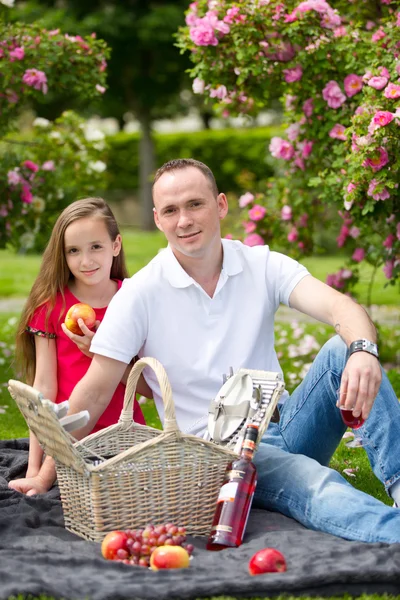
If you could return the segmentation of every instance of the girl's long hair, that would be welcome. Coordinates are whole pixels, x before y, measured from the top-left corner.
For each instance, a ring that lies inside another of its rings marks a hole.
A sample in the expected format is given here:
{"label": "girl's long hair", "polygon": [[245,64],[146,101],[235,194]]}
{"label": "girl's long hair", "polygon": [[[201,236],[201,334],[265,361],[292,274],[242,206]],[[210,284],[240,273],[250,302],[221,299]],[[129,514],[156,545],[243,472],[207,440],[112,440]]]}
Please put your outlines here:
{"label": "girl's long hair", "polygon": [[[30,322],[36,309],[43,304],[48,303],[46,319],[46,324],[55,305],[57,294],[61,293],[64,302],[64,290],[72,276],[66,261],[64,247],[64,238],[67,227],[72,223],[80,219],[90,217],[99,218],[104,221],[112,242],[120,233],[117,222],[110,208],[102,198],[86,198],[72,203],[64,209],[56,221],[46,248],[44,252],[39,273],[33,285],[22,313],[16,335],[16,345],[15,358],[18,376],[30,385],[34,383],[36,357],[34,336],[27,334],[26,329]],[[121,251],[113,260],[111,269],[110,278],[123,280],[129,276],[126,265],[123,247],[121,245]]]}

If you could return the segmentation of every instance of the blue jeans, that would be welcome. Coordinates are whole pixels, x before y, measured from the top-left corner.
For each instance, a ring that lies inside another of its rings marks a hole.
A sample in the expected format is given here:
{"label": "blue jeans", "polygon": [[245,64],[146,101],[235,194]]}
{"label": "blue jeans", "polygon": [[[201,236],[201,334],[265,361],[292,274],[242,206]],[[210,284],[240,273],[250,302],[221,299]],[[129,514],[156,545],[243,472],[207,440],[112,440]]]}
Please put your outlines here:
{"label": "blue jeans", "polygon": [[[303,381],[281,407],[280,422],[270,424],[260,444],[254,460],[258,473],[258,481],[253,506],[279,512],[295,519],[308,528],[326,532],[346,539],[367,542],[400,542],[400,510],[386,505],[369,495],[354,488],[336,471],[327,467],[346,429],[336,405],[336,391],[340,386],[341,375],[347,360],[347,347],[339,336],[335,336],[323,346]],[[382,382],[369,417],[356,433],[370,442],[365,448],[373,471],[387,489],[400,478],[400,404],[384,372]]]}

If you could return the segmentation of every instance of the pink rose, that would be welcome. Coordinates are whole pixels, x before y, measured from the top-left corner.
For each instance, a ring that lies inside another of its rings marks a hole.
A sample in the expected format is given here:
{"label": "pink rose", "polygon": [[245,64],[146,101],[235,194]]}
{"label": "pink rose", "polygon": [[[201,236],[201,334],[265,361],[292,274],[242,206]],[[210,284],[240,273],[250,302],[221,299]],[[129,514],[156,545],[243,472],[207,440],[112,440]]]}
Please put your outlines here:
{"label": "pink rose", "polygon": [[197,19],[195,26],[191,27],[189,31],[190,38],[196,45],[201,46],[214,46],[218,45],[218,40],[215,34],[214,30],[208,22],[204,20],[205,18],[201,19]]}
{"label": "pink rose", "polygon": [[227,95],[227,89],[225,85],[221,85],[216,88],[210,90],[209,95],[212,98],[217,98],[221,100],[223,100]]}
{"label": "pink rose", "polygon": [[368,81],[368,85],[373,88],[378,90],[382,90],[387,84],[389,80],[385,77],[379,76],[372,76]]}
{"label": "pink rose", "polygon": [[273,137],[269,146],[269,149],[273,157],[277,158],[281,158],[285,160],[290,160],[294,155],[294,150],[293,146],[289,142],[278,137]]}
{"label": "pink rose", "polygon": [[287,237],[287,239],[289,242],[293,242],[297,240],[298,238],[298,232],[296,228],[297,227],[292,227],[292,228],[288,234]]}
{"label": "pink rose", "polygon": [[44,72],[36,69],[27,69],[24,74],[22,78],[23,83],[37,90],[42,91],[43,94],[46,94],[48,90],[47,82],[47,78]]}
{"label": "pink rose", "polygon": [[99,93],[104,94],[106,90],[106,87],[103,86],[99,84],[96,84],[95,88]]}
{"label": "pink rose", "polygon": [[245,233],[249,234],[254,232],[256,229],[256,224],[253,222],[245,222],[244,221],[243,226]]}
{"label": "pink rose", "polygon": [[338,123],[336,124],[335,124],[333,128],[330,130],[329,135],[332,138],[341,140],[346,141],[346,136],[345,134],[346,128],[342,125]]}
{"label": "pink rose", "polygon": [[322,92],[323,99],[327,101],[329,107],[334,109],[338,108],[346,101],[346,97],[341,90],[337,82],[331,79],[327,84]]}
{"label": "pink rose", "polygon": [[286,69],[282,72],[284,73],[284,78],[287,83],[290,83],[298,81],[302,78],[303,72],[302,68],[299,64],[295,67],[290,69]]}
{"label": "pink rose", "polygon": [[370,182],[367,192],[367,194],[375,200],[377,201],[380,200],[385,200],[389,198],[390,194],[386,188],[383,188],[381,192],[377,192],[376,189],[379,185],[379,183],[374,177]]}
{"label": "pink rose", "polygon": [[373,42],[376,42],[386,37],[386,33],[384,32],[382,28],[379,28],[372,36],[371,38]]}
{"label": "pink rose", "polygon": [[15,60],[22,60],[24,57],[24,48],[22,47],[16,47],[14,50],[10,51],[9,55],[12,63]]}
{"label": "pink rose", "polygon": [[299,148],[301,151],[301,157],[305,159],[309,157],[312,151],[313,143],[313,141],[307,140],[305,140],[305,141],[299,144]]}
{"label": "pink rose", "polygon": [[387,279],[391,279],[392,275],[393,275],[394,265],[394,259],[393,259],[386,262],[383,268],[383,271]]}
{"label": "pink rose", "polygon": [[251,233],[253,234],[248,235],[243,241],[244,244],[248,246],[252,246],[265,245],[265,243],[263,239],[260,235],[256,233]]}
{"label": "pink rose", "polygon": [[47,171],[53,171],[55,168],[55,164],[53,160],[49,160],[42,164],[42,170]]}
{"label": "pink rose", "polygon": [[32,202],[33,196],[30,190],[30,189],[29,185],[25,184],[22,185],[21,199],[23,203],[27,203],[29,204]]}
{"label": "pink rose", "polygon": [[389,161],[388,153],[385,148],[379,147],[376,152],[366,159],[363,163],[363,167],[371,167],[374,172],[381,170]]}
{"label": "pink rose", "polygon": [[350,74],[345,77],[344,82],[344,88],[346,93],[349,98],[360,92],[363,86],[363,82],[362,77],[355,74]]}
{"label": "pink rose", "polygon": [[360,230],[358,227],[354,226],[352,226],[349,231],[349,235],[354,239],[358,238],[360,234]]}
{"label": "pink rose", "polygon": [[299,122],[295,123],[293,123],[287,128],[286,132],[287,136],[290,141],[294,141],[299,135],[301,126]]}
{"label": "pink rose", "polygon": [[306,117],[310,117],[312,115],[313,111],[313,98],[308,98],[303,104],[303,111]]}
{"label": "pink rose", "polygon": [[244,193],[239,199],[239,205],[242,209],[254,200],[254,195],[249,192]]}
{"label": "pink rose", "polygon": [[394,243],[396,238],[395,235],[391,234],[390,235],[389,234],[385,240],[384,240],[382,245],[387,248],[389,249],[393,247],[393,243]]}
{"label": "pink rose", "polygon": [[290,206],[286,205],[284,205],[281,210],[281,218],[283,221],[287,221],[291,220],[292,216],[292,209]]}
{"label": "pink rose", "polygon": [[198,94],[203,94],[204,92],[205,86],[205,82],[199,78],[197,77],[193,80],[192,87],[193,93]]}
{"label": "pink rose", "polygon": [[249,210],[248,215],[250,220],[255,221],[259,221],[263,219],[265,217],[266,211],[265,207],[264,207],[260,205],[255,205]]}
{"label": "pink rose", "polygon": [[371,125],[375,128],[377,128],[385,126],[391,122],[393,120],[394,116],[391,112],[387,111],[377,111],[373,117],[371,121]]}
{"label": "pink rose", "polygon": [[226,234],[224,237],[226,238],[224,239],[228,239],[232,240],[233,239],[233,235],[230,233]]}
{"label": "pink rose", "polygon": [[352,260],[358,263],[365,259],[365,250],[362,248],[356,248],[352,256]]}
{"label": "pink rose", "polygon": [[35,163],[33,161],[27,160],[23,162],[23,166],[24,166],[31,171],[35,173],[36,172],[39,170],[39,166]]}
{"label": "pink rose", "polygon": [[22,180],[23,180],[18,172],[14,170],[7,172],[8,182],[8,184],[14,186],[18,185]]}
{"label": "pink rose", "polygon": [[394,83],[389,83],[385,89],[384,92],[384,96],[389,99],[392,98],[396,99],[400,97],[400,85],[392,84]]}

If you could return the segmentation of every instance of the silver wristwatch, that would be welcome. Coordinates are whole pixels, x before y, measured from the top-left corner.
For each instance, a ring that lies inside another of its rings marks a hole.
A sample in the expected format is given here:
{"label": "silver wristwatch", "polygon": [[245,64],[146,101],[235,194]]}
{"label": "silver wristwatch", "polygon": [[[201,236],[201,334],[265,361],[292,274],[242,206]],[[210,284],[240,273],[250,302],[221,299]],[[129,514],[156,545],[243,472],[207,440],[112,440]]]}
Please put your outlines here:
{"label": "silver wristwatch", "polygon": [[371,354],[377,358],[379,358],[379,356],[377,344],[366,339],[358,339],[360,340],[353,341],[350,346],[349,351],[349,357],[356,352],[362,351],[367,352]]}

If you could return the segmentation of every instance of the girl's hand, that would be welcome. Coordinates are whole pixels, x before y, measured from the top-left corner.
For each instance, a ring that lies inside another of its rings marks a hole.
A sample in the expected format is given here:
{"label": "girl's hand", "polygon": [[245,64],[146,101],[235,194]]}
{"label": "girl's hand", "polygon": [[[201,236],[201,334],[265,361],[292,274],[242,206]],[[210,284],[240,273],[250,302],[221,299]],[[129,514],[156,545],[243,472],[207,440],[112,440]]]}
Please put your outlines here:
{"label": "girl's hand", "polygon": [[82,353],[91,358],[93,357],[93,353],[89,351],[92,339],[95,334],[95,330],[99,327],[100,321],[96,320],[94,327],[94,331],[87,328],[87,327],[82,319],[78,319],[78,324],[81,330],[84,335],[82,336],[74,334],[68,330],[64,323],[61,324],[62,329],[65,334],[69,339],[75,343]]}

